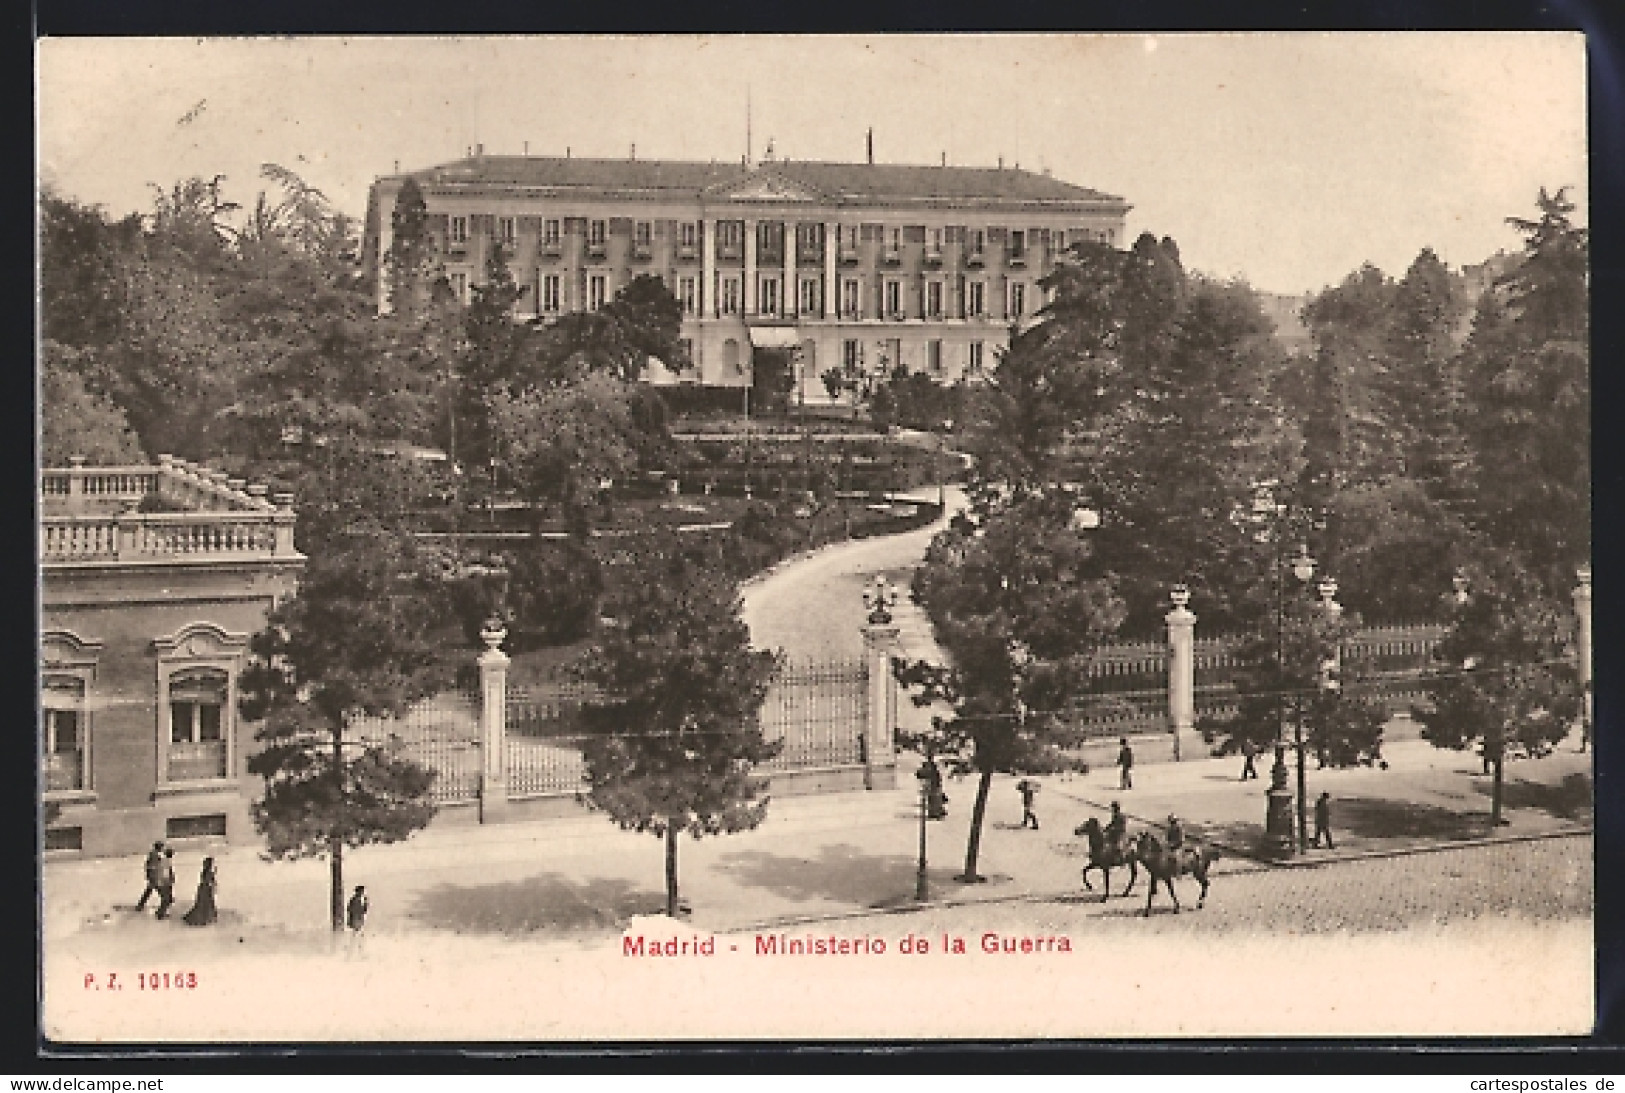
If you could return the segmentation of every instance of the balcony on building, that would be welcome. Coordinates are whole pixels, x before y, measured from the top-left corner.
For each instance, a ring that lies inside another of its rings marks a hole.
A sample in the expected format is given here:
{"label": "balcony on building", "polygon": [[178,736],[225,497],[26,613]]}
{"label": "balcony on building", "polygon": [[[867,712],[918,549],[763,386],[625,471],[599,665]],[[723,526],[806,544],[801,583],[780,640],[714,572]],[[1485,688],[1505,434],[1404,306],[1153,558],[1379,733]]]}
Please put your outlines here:
{"label": "balcony on building", "polygon": [[698,248],[691,244],[679,244],[675,250],[675,255],[678,260],[685,261],[694,261],[698,256]]}
{"label": "balcony on building", "polygon": [[291,494],[269,498],[267,488],[164,454],[155,465],[91,468],[76,456],[69,468],[45,468],[41,473],[41,564],[48,568],[150,563],[212,563],[303,558],[293,547],[294,516]]}
{"label": "balcony on building", "polygon": [[935,268],[941,266],[943,261],[942,249],[933,247],[928,244],[923,256],[923,262],[926,266]]}
{"label": "balcony on building", "polygon": [[595,242],[589,241],[586,246],[586,254],[589,259],[603,260],[607,254],[607,244],[602,241]]}
{"label": "balcony on building", "polygon": [[838,261],[845,265],[854,265],[859,263],[861,259],[860,247],[843,244],[838,247]]}
{"label": "balcony on building", "polygon": [[964,257],[966,265],[972,267],[981,267],[985,265],[985,254],[981,249],[967,251]]}
{"label": "balcony on building", "polygon": [[631,249],[631,256],[633,260],[645,262],[649,260],[652,256],[652,245],[649,243],[634,243]]}
{"label": "balcony on building", "polygon": [[538,245],[537,252],[540,257],[557,258],[562,257],[563,251],[562,239],[543,239]]}

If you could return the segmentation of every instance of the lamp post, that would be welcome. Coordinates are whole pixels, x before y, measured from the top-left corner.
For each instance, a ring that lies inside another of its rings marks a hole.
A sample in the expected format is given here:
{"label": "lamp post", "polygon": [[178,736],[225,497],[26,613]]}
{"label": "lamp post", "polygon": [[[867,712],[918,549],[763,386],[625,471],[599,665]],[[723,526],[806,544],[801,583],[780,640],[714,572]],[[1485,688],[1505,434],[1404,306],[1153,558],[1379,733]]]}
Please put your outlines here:
{"label": "lamp post", "polygon": [[1572,594],[1576,621],[1576,639],[1579,682],[1582,690],[1581,723],[1582,727],[1582,751],[1590,744],[1594,721],[1594,699],[1592,649],[1592,568],[1587,562],[1576,569],[1577,584]]}
{"label": "lamp post", "polygon": [[1295,515],[1287,504],[1275,500],[1277,480],[1254,481],[1250,506],[1233,511],[1232,522],[1250,531],[1253,542],[1271,545],[1271,580],[1275,613],[1275,643],[1277,732],[1269,786],[1266,792],[1266,841],[1279,853],[1290,853],[1294,844],[1293,830],[1296,825],[1299,853],[1307,848],[1301,703],[1294,697],[1295,746],[1297,771],[1297,814],[1294,826],[1291,791],[1288,787],[1290,773],[1285,756],[1287,744],[1285,687],[1287,680],[1285,645],[1285,602],[1284,573],[1289,570],[1302,585],[1314,576],[1316,561],[1308,554],[1306,546],[1300,543],[1292,559],[1285,558],[1286,527]]}
{"label": "lamp post", "polygon": [[929,799],[932,789],[934,770],[929,754],[915,773],[919,782],[918,853],[915,894],[914,898],[918,902],[929,901],[929,885],[927,867],[927,821],[929,809]]}

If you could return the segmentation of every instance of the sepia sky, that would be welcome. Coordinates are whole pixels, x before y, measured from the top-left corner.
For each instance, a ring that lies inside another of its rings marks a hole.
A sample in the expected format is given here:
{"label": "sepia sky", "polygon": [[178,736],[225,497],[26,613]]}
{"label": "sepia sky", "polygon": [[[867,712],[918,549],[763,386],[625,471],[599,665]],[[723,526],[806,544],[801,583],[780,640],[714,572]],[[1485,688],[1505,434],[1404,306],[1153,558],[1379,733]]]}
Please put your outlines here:
{"label": "sepia sky", "polygon": [[1000,158],[1130,200],[1130,231],[1174,236],[1189,267],[1279,292],[1307,292],[1335,282],[1367,260],[1397,276],[1424,245],[1455,266],[1519,245],[1503,218],[1531,213],[1538,187],[1571,186],[1583,205],[1585,176],[1584,42],[1577,33],[1303,34],[1217,35],[338,39],[50,39],[39,44],[39,173],[61,193],[119,214],[150,208],[150,184],[224,173],[229,197],[250,204],[264,161],[288,166],[358,217],[374,175],[456,159],[477,142],[489,153],[610,156],[736,160],[744,153],[747,93],[757,157],[772,138],[778,157],[862,161],[865,130],[873,126],[877,161],[992,166]]}

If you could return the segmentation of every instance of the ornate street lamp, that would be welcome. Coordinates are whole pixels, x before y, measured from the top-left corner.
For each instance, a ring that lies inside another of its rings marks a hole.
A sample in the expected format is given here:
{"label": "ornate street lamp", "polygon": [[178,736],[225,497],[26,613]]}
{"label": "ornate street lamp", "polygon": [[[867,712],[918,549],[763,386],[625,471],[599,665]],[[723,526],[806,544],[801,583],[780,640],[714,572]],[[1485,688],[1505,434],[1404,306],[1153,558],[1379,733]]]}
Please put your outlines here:
{"label": "ornate street lamp", "polygon": [[916,902],[926,902],[929,898],[929,885],[927,867],[927,823],[931,793],[937,773],[928,754],[916,772],[920,787],[919,800],[919,820],[918,853],[915,895]]}
{"label": "ornate street lamp", "polygon": [[873,625],[883,625],[892,622],[891,608],[895,606],[898,598],[896,590],[891,588],[885,576],[876,574],[872,588],[863,592],[863,600],[868,612],[868,622]]}

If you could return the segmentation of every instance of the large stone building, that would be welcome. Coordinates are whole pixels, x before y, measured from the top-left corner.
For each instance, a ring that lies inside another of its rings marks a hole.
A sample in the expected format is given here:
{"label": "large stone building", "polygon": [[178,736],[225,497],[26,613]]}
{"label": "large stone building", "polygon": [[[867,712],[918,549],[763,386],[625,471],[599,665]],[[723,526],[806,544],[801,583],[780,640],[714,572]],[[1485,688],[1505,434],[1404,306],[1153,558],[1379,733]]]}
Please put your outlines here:
{"label": "large stone building", "polygon": [[[417,180],[452,290],[464,297],[482,279],[490,246],[497,240],[508,250],[514,279],[526,291],[518,310],[545,318],[600,306],[641,272],[659,275],[683,306],[691,366],[675,374],[655,368],[651,381],[745,388],[751,383],[751,347],[767,345],[799,348],[798,367],[810,394],[821,388],[817,376],[833,365],[873,370],[898,363],[952,381],[989,369],[1012,324],[1030,320],[1041,304],[1039,282],[1066,246],[1084,237],[1121,245],[1128,206],[1123,199],[1020,169],[769,160],[759,164],[476,155],[464,160],[378,179],[370,189],[363,258],[374,275],[386,271],[392,211],[405,178]],[[378,276],[380,308],[387,305],[387,276]]]}
{"label": "large stone building", "polygon": [[46,851],[98,855],[137,851],[157,838],[243,841],[254,837],[247,810],[260,785],[243,765],[254,736],[238,712],[238,683],[252,634],[263,628],[270,607],[293,592],[305,558],[294,549],[291,498],[164,455],[157,466],[46,469],[41,478],[41,789],[47,815]]}

